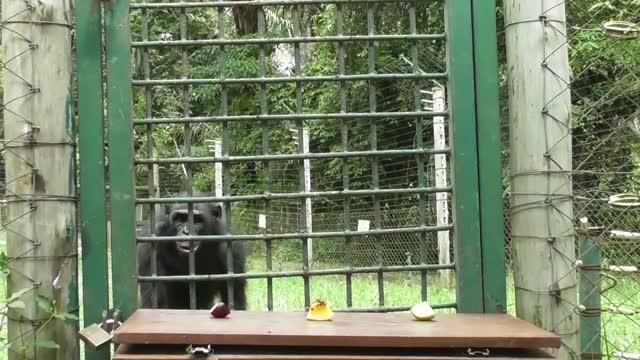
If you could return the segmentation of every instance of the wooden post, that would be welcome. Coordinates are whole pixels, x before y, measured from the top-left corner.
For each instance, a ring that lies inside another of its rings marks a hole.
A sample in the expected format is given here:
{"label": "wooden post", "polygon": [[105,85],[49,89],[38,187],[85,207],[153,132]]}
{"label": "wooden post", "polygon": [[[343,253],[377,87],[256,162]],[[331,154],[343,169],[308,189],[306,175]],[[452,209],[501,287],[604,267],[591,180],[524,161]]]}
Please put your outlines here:
{"label": "wooden post", "polygon": [[77,320],[61,320],[52,317],[52,312],[38,305],[38,297],[54,300],[56,313],[78,313],[77,274],[77,244],[75,162],[75,137],[72,86],[72,49],[71,45],[72,13],[71,0],[55,1],[26,1],[4,0],[2,4],[3,29],[2,35],[5,64],[4,76],[4,120],[6,144],[6,177],[7,221],[4,225],[7,230],[7,255],[12,264],[7,286],[10,294],[24,289],[28,290],[20,299],[25,306],[11,308],[8,312],[8,338],[11,343],[8,355],[9,360],[26,359],[78,359]]}
{"label": "wooden post", "polygon": [[[148,190],[152,193],[152,196],[156,198],[160,198],[161,194],[160,187],[160,173],[158,164],[152,164],[152,177],[153,189]],[[162,204],[154,204],[154,215],[157,216],[162,213]],[[155,149],[152,149],[151,158],[155,157]]]}
{"label": "wooden post", "polygon": [[[305,193],[311,192],[311,170],[310,159],[303,159],[304,175],[304,189]],[[308,234],[312,234],[312,203],[311,198],[307,197],[305,200],[305,216],[306,230]],[[309,131],[308,127],[303,127],[303,153],[308,155],[309,151]],[[313,241],[310,237],[307,241],[308,262],[312,264],[313,256]]]}
{"label": "wooden post", "polygon": [[142,204],[137,204],[136,207],[136,226],[137,228],[141,226],[144,219],[144,208]]}
{"label": "wooden post", "polygon": [[[312,203],[311,198],[305,198],[304,214],[305,224],[305,229],[308,234],[312,234]],[[307,193],[311,191],[311,170],[310,159],[303,159],[303,172],[304,192]],[[304,125],[302,135],[302,154],[309,154],[309,128]],[[307,246],[308,262],[311,263],[313,259],[313,238],[307,238]],[[294,136],[299,132],[297,128],[290,128],[289,131],[294,135],[293,142],[298,146],[298,138]],[[292,113],[294,112],[289,109]]]}
{"label": "wooden post", "polygon": [[[448,193],[446,192],[436,193],[436,208],[437,226],[443,226],[449,225]],[[445,154],[438,154],[434,156],[435,174],[435,185],[438,189],[447,187],[447,160]],[[450,232],[447,230],[437,232],[439,258],[439,265],[447,265],[451,263],[450,258]],[[433,117],[434,147],[435,150],[444,150],[446,146],[445,119],[442,115]],[[432,98],[433,103],[432,107],[433,111],[440,112],[445,112],[445,96],[443,87],[434,87]],[[440,270],[441,286],[448,287],[452,284],[451,270]]]}
{"label": "wooden post", "polygon": [[[215,197],[223,197],[223,170],[222,163],[216,162],[214,166],[215,175]],[[221,139],[216,139],[214,143],[214,153],[216,158],[222,157],[222,143]]]}
{"label": "wooden post", "polygon": [[563,346],[557,353],[558,359],[571,359],[578,355],[578,317],[574,311],[577,297],[575,263],[576,259],[574,237],[571,173],[572,167],[571,127],[570,120],[571,101],[569,88],[570,74],[565,19],[565,6],[562,0],[508,0],[504,1],[510,104],[511,178],[512,203],[511,213],[516,295],[516,315],[548,330],[562,335]]}
{"label": "wooden post", "polygon": [[[441,112],[445,111],[445,95],[443,86],[435,86],[431,91],[421,90],[422,94],[430,96],[430,99],[422,99],[424,109],[428,111]],[[446,141],[447,137],[445,129],[445,118],[442,116],[433,116],[433,144],[435,150],[443,150],[447,146]],[[451,263],[450,258],[450,232],[447,230],[437,231],[438,249],[438,261],[439,265],[447,265]],[[435,154],[434,159],[435,187],[439,188],[443,188],[447,187],[447,159],[445,154]],[[447,192],[436,193],[436,220],[438,226],[446,226],[449,222],[449,214],[448,203],[449,197]],[[452,274],[450,270],[440,270],[441,287],[449,287],[452,283]]]}

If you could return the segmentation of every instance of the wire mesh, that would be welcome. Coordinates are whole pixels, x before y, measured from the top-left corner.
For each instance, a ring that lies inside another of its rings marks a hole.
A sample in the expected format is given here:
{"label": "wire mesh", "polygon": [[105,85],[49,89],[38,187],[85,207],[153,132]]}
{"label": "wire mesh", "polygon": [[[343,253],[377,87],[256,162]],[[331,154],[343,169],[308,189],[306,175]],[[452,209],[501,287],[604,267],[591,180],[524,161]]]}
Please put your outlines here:
{"label": "wire mesh", "polygon": [[[570,91],[572,104],[571,113],[571,127],[566,129],[563,136],[571,138],[573,155],[569,180],[572,186],[573,214],[558,214],[558,216],[570,216],[576,230],[575,254],[563,253],[555,248],[556,255],[568,259],[576,259],[571,268],[578,280],[579,294],[576,299],[561,297],[574,310],[566,316],[579,315],[580,348],[572,356],[586,358],[637,358],[640,353],[640,325],[638,315],[638,301],[640,290],[640,274],[637,270],[640,254],[638,237],[640,208],[619,205],[615,196],[621,194],[638,195],[638,145],[640,141],[638,126],[640,97],[638,25],[640,10],[638,2],[582,1],[545,2],[538,21],[544,21],[548,11],[558,7],[566,7],[567,19],[565,40],[561,46],[568,46],[572,77],[562,91]],[[504,153],[505,210],[511,208],[509,129],[506,83],[504,83],[502,100]],[[513,240],[509,211],[505,211],[506,254],[509,273],[513,273],[511,244]],[[550,21],[545,23],[546,31],[557,34],[560,26]],[[501,52],[504,57],[505,42],[503,30],[499,35]],[[516,313],[512,299],[508,311]],[[558,49],[547,49],[551,55]],[[548,73],[554,73],[554,68],[547,68]],[[558,276],[575,276],[570,273]],[[566,340],[570,334],[563,334]]]}
{"label": "wire mesh", "polygon": [[[405,308],[412,304],[389,293],[397,282],[393,273],[404,270],[415,274],[423,283],[416,296],[423,299],[427,297],[427,273],[453,269],[450,213],[437,220],[437,196],[447,210],[452,206],[446,194],[452,191],[446,168],[441,182],[435,182],[435,158],[449,160],[446,106],[434,107],[433,88],[441,88],[446,76],[443,3],[403,1],[346,2],[264,1],[249,4],[230,2],[176,3],[132,3],[132,28],[134,104],[136,143],[136,182],[140,225],[161,211],[154,203],[188,202],[188,196],[175,200],[178,192],[209,191],[209,200],[223,202],[233,234],[197,237],[202,240],[242,243],[249,249],[248,274],[185,275],[192,283],[208,279],[256,279],[253,284],[266,284],[259,306],[271,310],[278,307],[277,282],[295,276],[301,280],[292,292],[304,296],[304,306],[308,306],[313,295],[342,282],[341,306],[349,309],[378,308]],[[372,286],[366,290],[377,295],[376,302],[361,304],[353,293],[363,280]],[[439,121],[444,145],[434,146],[434,121]],[[437,234],[446,241],[446,262],[438,256]],[[440,305],[450,306],[456,295],[449,291]],[[162,237],[139,236],[139,242],[161,242]],[[393,10],[398,22],[387,22],[383,15]],[[316,276],[340,275],[326,281]],[[141,282],[153,281],[153,277],[142,276]]]}

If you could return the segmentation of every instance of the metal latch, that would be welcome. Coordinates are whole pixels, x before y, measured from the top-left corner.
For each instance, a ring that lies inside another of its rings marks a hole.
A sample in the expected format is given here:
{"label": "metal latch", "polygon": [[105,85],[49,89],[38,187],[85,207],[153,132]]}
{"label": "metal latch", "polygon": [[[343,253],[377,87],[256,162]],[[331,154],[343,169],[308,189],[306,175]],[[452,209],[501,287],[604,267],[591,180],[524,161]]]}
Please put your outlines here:
{"label": "metal latch", "polygon": [[206,357],[209,355],[213,354],[213,351],[211,345],[201,346],[197,345],[189,345],[186,350],[188,354],[192,356],[193,357]]}
{"label": "metal latch", "polygon": [[120,311],[111,309],[103,311],[101,323],[93,324],[79,331],[79,336],[81,340],[95,350],[99,349],[111,343],[113,332],[122,324],[119,319]]}
{"label": "metal latch", "polygon": [[482,356],[486,357],[490,355],[490,350],[487,348],[483,350],[477,349],[468,348],[467,350],[467,354],[471,356]]}

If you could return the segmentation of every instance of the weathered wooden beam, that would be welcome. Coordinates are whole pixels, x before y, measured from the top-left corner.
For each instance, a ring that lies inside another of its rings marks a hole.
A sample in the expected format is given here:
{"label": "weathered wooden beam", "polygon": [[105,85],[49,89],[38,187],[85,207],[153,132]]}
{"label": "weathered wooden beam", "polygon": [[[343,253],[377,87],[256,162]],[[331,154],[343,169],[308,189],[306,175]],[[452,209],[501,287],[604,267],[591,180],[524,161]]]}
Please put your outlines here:
{"label": "weathered wooden beam", "polygon": [[54,317],[56,313],[78,313],[76,195],[75,172],[75,137],[72,86],[72,11],[71,0],[53,1],[26,1],[4,0],[2,4],[2,30],[4,66],[4,120],[6,144],[6,177],[7,220],[4,226],[7,233],[7,255],[11,262],[11,270],[7,284],[9,293],[27,289],[20,299],[24,306],[9,308],[8,319],[9,359],[78,359],[77,320]]}
{"label": "weathered wooden beam", "polygon": [[572,359],[579,352],[577,331],[578,323],[575,309],[577,286],[576,272],[574,266],[576,261],[574,236],[571,171],[572,167],[572,154],[570,113],[571,105],[565,6],[562,0],[506,0],[504,4],[509,88],[511,159],[511,222],[516,294],[516,312],[517,316],[563,336],[563,346],[558,353],[558,359]]}

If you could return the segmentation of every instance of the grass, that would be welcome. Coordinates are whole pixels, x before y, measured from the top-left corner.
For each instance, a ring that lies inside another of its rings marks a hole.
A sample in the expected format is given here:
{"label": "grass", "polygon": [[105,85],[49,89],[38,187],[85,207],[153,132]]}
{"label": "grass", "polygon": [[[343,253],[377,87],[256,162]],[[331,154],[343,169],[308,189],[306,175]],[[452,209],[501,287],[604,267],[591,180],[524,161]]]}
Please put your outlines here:
{"label": "grass", "polygon": [[[628,316],[604,313],[602,317],[603,331],[602,349],[605,354],[619,351],[640,353],[640,316]],[[416,273],[395,273],[384,275],[384,305],[388,307],[408,306],[420,301],[420,275]],[[304,311],[303,288],[304,284],[302,279],[298,277],[273,279],[273,306],[275,311]],[[336,309],[346,309],[345,276],[322,276],[310,279],[310,299],[321,298],[327,300]],[[619,280],[616,287],[603,295],[603,308],[622,305],[636,310],[640,309],[640,282],[636,277]],[[352,287],[353,306],[357,308],[374,308],[378,306],[378,279],[376,274],[353,274]],[[263,279],[249,279],[247,291],[249,310],[267,310],[267,281]],[[453,288],[440,288],[438,274],[429,274],[429,284],[428,299],[431,304],[443,304],[455,302],[455,292]],[[508,313],[515,315],[515,296],[513,286],[513,278],[509,274],[507,281]],[[247,267],[249,272],[264,271],[263,259],[250,258]],[[283,263],[278,270],[299,270],[299,264]],[[0,286],[0,295],[4,296],[5,286]],[[0,353],[0,360],[6,359],[6,353]],[[448,309],[441,309],[439,313],[452,312]],[[323,264],[325,268],[340,267]],[[6,336],[6,327],[1,333]]]}
{"label": "grass", "polygon": [[[420,273],[394,273],[384,275],[383,287],[384,291],[384,307],[399,307],[411,305],[421,301],[420,284]],[[304,311],[304,306],[304,283],[302,278],[298,277],[273,279],[273,310],[278,311]],[[346,281],[345,276],[337,275],[312,277],[309,281],[310,295],[311,300],[317,298],[326,299],[334,309],[346,309]],[[352,278],[352,299],[354,308],[373,308],[378,307],[378,279],[377,274],[354,274]],[[250,310],[267,310],[267,279],[249,279],[247,293]],[[438,288],[436,284],[440,277],[435,277],[428,279],[431,286],[428,293],[429,302],[433,304],[446,304],[455,302],[455,294],[453,290]],[[263,271],[256,260],[251,259],[248,264],[248,271]],[[298,270],[299,264],[283,264],[281,271]],[[324,268],[338,268],[341,266],[328,266]],[[447,310],[440,310],[446,312],[451,312]]]}

